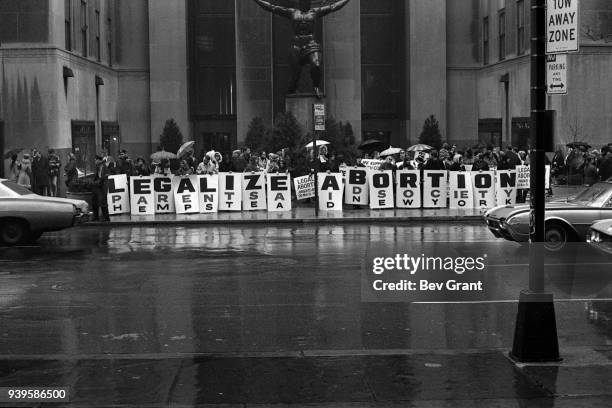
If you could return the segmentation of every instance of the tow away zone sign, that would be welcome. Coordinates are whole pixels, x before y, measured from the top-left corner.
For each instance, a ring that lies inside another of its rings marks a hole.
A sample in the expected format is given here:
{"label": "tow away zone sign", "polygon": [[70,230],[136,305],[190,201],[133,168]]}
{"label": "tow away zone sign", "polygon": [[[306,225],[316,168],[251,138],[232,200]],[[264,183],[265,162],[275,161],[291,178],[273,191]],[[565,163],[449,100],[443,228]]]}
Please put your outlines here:
{"label": "tow away zone sign", "polygon": [[554,55],[547,55],[547,94],[567,94],[567,54],[556,54]]}
{"label": "tow away zone sign", "polygon": [[547,0],[546,24],[547,30],[546,53],[551,54],[570,52],[577,52],[579,48],[579,0]]}

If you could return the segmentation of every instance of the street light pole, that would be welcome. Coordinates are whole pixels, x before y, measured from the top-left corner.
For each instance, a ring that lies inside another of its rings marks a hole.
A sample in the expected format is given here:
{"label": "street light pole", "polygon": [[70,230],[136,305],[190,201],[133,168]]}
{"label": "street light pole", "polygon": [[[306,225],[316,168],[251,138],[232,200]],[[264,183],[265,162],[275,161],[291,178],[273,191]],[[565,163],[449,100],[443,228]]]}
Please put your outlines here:
{"label": "street light pole", "polygon": [[526,362],[559,361],[559,353],[553,295],[545,292],[544,276],[545,260],[544,244],[545,240],[545,136],[550,133],[544,131],[547,125],[546,116],[546,0],[531,0],[531,122],[530,129],[531,147],[530,158],[531,162],[530,187],[530,234],[529,257],[529,290],[520,293],[513,346],[510,356],[517,361]]}

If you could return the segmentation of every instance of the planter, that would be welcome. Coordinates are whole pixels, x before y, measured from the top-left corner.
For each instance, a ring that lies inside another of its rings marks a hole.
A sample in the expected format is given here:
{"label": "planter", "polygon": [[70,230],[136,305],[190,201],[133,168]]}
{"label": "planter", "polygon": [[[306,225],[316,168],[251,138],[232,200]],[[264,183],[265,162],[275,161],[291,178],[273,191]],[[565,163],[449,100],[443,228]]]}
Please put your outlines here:
{"label": "planter", "polygon": [[87,202],[89,208],[91,209],[93,205],[93,193],[91,192],[73,192],[67,191],[66,194],[66,198],[71,199],[77,200],[81,200]]}

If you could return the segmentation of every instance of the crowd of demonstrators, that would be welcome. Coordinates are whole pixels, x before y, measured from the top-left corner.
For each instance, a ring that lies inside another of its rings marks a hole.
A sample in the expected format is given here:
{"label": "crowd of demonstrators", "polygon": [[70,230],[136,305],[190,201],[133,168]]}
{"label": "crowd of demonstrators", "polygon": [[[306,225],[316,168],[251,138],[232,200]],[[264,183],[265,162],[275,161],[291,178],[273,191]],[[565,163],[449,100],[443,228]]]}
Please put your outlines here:
{"label": "crowd of demonstrators", "polygon": [[8,179],[15,182],[39,195],[55,197],[58,193],[58,182],[61,165],[60,159],[53,149],[48,149],[47,154],[44,154],[35,148],[23,153],[21,159],[16,153],[12,154],[9,169]]}

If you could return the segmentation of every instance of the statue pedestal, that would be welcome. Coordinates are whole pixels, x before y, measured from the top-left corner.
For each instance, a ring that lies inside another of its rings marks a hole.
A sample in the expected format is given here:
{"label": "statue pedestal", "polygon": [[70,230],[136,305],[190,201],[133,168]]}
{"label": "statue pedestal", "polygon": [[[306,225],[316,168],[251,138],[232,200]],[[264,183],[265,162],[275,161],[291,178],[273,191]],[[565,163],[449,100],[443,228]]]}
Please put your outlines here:
{"label": "statue pedestal", "polygon": [[302,125],[302,129],[305,135],[314,131],[313,112],[313,104],[318,103],[326,104],[325,96],[319,98],[314,94],[293,94],[285,96],[285,104],[286,112],[291,112],[296,118],[298,122]]}

